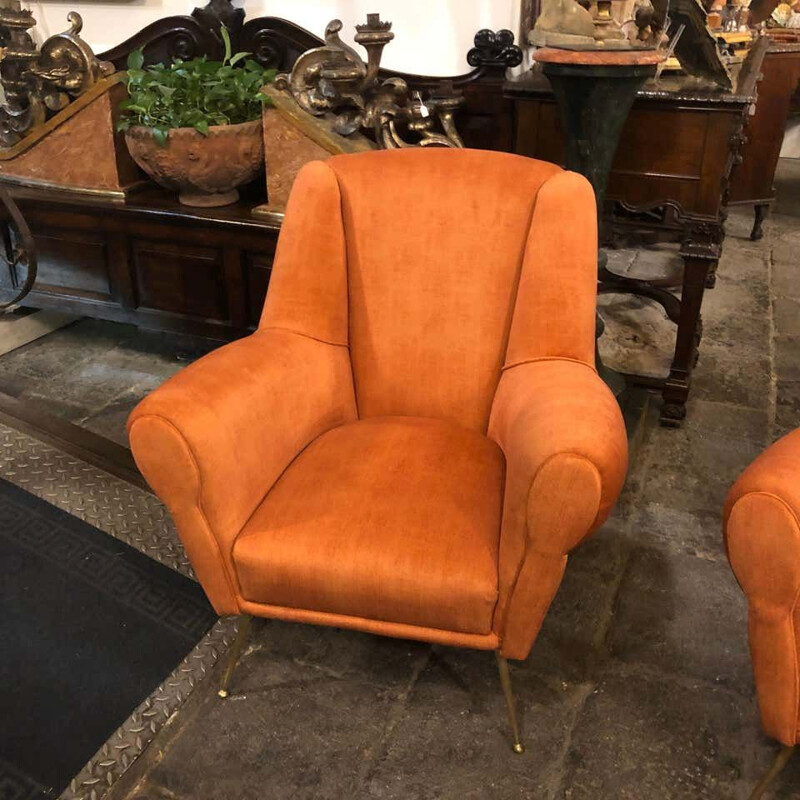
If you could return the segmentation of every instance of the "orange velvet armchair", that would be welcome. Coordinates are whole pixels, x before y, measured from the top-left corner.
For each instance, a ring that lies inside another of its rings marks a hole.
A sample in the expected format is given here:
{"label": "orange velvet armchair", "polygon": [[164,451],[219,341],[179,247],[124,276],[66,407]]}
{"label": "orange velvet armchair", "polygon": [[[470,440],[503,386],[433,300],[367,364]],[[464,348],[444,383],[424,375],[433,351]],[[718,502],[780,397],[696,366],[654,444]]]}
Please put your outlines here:
{"label": "orange velvet armchair", "polygon": [[800,737],[800,428],[774,443],[748,467],[729,492],[724,511],[724,536],[730,564],[748,600],[749,618],[749,641],[761,718],[765,733],[785,745],[772,772],[776,773],[789,756]]}
{"label": "orange velvet armchair", "polygon": [[[131,446],[142,473],[170,510],[197,576],[217,611],[357,629],[378,634],[495,651],[514,724],[506,658],[526,658],[563,575],[568,553],[605,520],[618,495],[626,472],[627,443],[618,403],[595,372],[596,216],[594,195],[586,179],[547,163],[508,154],[469,150],[413,149],[342,156],[306,165],[296,180],[280,236],[268,296],[257,333],[207,355],[164,384],[141,403],[128,421]],[[223,697],[236,654],[223,677]]]}

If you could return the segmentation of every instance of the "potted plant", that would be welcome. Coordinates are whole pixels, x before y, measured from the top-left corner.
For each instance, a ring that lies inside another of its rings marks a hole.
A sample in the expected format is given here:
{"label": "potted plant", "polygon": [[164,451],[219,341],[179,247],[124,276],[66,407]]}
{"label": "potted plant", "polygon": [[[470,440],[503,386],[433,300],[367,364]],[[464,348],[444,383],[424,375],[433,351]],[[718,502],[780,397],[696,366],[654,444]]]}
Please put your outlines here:
{"label": "potted plant", "polygon": [[161,64],[144,67],[143,51],[137,50],[129,55],[127,77],[128,98],[121,103],[122,115],[117,127],[124,132],[128,148],[135,162],[159,184],[178,193],[180,202],[191,206],[216,206],[230,204],[238,199],[237,187],[252,180],[263,167],[264,156],[261,120],[262,106],[270,100],[260,91],[263,85],[274,80],[275,70],[266,70],[244,53],[232,54],[229,32],[221,27],[226,53],[222,62],[210,61],[204,57],[185,61],[176,58],[168,67]]}

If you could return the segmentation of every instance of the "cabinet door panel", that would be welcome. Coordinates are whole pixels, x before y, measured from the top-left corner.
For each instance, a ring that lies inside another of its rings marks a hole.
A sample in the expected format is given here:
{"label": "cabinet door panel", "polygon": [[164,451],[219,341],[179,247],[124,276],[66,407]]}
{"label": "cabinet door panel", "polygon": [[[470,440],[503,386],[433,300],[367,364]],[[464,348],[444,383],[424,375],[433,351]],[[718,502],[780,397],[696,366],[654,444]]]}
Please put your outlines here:
{"label": "cabinet door panel", "polygon": [[139,308],[175,313],[197,318],[223,321],[230,318],[225,288],[225,283],[221,250],[180,243],[135,239],[132,244],[133,269],[135,284],[135,302]]}

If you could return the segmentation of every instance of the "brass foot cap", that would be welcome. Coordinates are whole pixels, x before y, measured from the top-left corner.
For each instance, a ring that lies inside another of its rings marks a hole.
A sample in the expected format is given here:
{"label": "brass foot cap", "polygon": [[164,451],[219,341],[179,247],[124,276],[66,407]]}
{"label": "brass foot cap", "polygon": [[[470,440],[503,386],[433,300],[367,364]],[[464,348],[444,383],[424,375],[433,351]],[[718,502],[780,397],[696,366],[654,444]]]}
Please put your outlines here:
{"label": "brass foot cap", "polygon": [[518,754],[521,754],[525,752],[525,749],[522,743],[514,743],[513,748],[514,752]]}
{"label": "brass foot cap", "polygon": [[228,692],[224,689],[220,689],[218,692],[218,696],[223,699],[227,697],[228,696]]}

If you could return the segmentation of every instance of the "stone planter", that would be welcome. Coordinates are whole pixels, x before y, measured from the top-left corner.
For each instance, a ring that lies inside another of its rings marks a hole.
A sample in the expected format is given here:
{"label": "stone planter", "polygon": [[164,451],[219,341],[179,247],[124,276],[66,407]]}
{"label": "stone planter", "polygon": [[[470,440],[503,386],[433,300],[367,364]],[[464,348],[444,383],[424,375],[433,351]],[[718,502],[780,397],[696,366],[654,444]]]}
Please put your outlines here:
{"label": "stone planter", "polygon": [[179,194],[179,202],[190,206],[211,207],[231,204],[239,199],[238,187],[252,180],[263,170],[264,152],[261,120],[233,125],[210,127],[208,135],[204,136],[192,128],[179,128],[170,130],[166,147],[156,142],[151,128],[137,126],[126,131],[125,136],[129,152],[138,165],[158,184]]}

